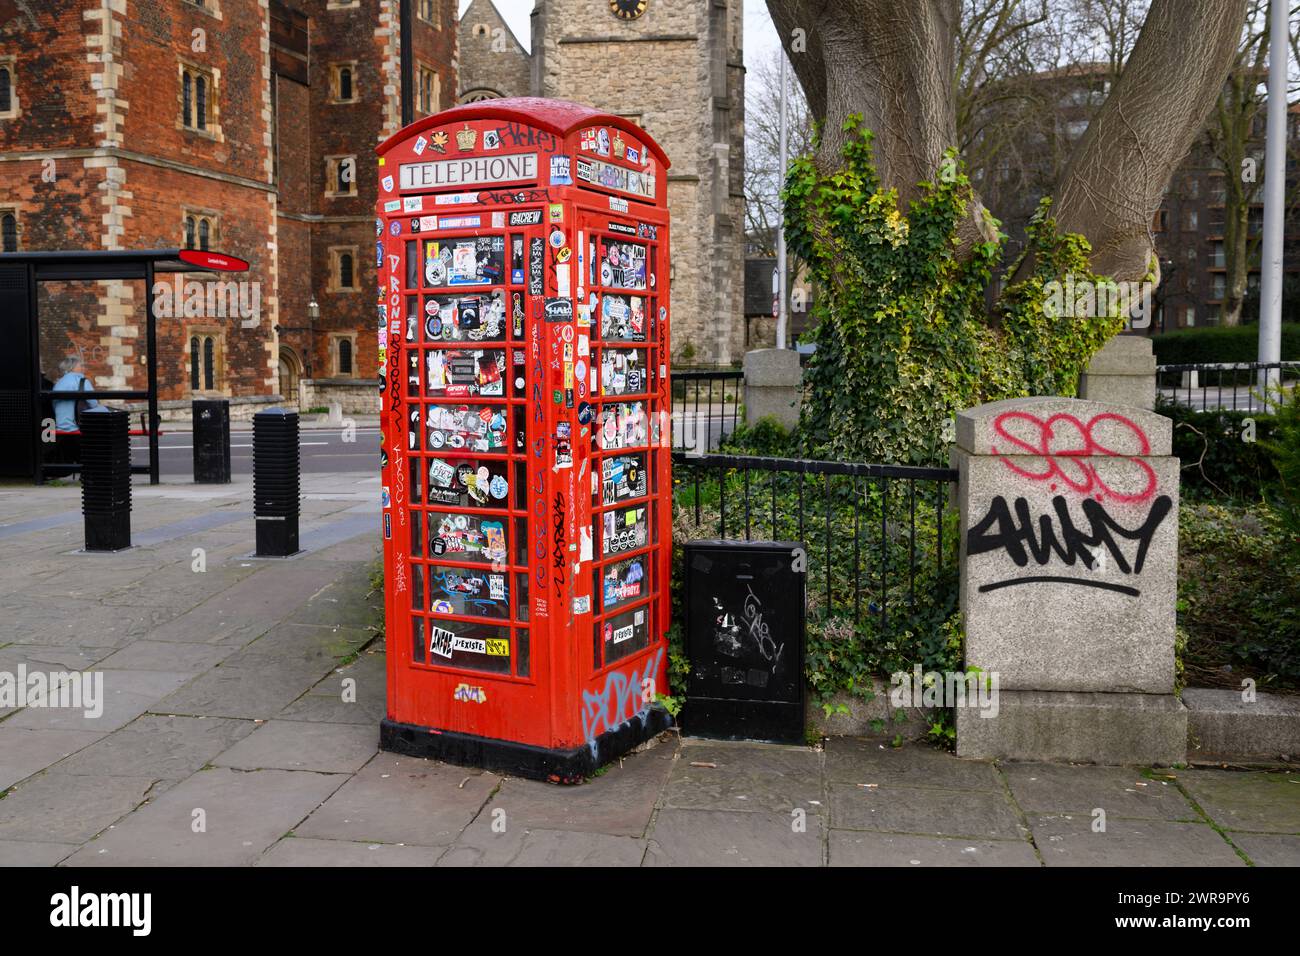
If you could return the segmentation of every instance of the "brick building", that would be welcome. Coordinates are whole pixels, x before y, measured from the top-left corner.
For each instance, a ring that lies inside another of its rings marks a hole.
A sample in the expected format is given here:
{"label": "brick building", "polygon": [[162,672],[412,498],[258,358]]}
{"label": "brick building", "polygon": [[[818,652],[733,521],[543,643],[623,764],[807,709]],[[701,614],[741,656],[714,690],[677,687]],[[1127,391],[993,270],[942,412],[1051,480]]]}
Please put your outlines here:
{"label": "brick building", "polygon": [[680,362],[728,364],[741,358],[745,347],[743,200],[744,84],[742,0],[646,0],[640,3],[605,0],[536,0],[531,19],[531,54],[525,52],[490,0],[473,0],[461,18],[460,102],[499,96],[533,95],[576,101],[629,118],[647,130],[667,152],[672,164],[666,177],[673,227],[671,251],[674,351]]}
{"label": "brick building", "polygon": [[[344,397],[365,408],[373,404],[376,362],[373,243],[376,166],[372,148],[400,127],[398,1],[383,0],[0,0],[0,242],[25,249],[213,248],[249,260],[239,311],[183,308],[189,289],[174,297],[175,315],[159,322],[160,399],[184,405],[195,396],[225,395],[247,406],[279,393],[296,402],[301,379],[308,405]],[[142,316],[149,290],[126,282],[103,282],[93,289],[43,289],[42,357],[50,367],[67,351],[80,353],[97,388],[142,387]],[[412,41],[418,81],[417,116],[449,106],[455,89],[455,0],[414,0]]]}

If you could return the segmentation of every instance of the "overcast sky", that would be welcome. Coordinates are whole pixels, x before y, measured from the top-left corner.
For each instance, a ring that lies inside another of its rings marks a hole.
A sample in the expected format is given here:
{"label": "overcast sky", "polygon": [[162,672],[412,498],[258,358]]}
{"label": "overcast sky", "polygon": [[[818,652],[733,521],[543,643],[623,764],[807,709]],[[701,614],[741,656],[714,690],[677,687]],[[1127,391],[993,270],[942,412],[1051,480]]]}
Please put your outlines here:
{"label": "overcast sky", "polygon": [[[764,0],[744,0],[744,35],[743,39],[745,59],[747,67],[764,58],[769,57],[778,45],[776,34],[771,22]],[[530,14],[534,5],[533,0],[494,0],[498,9],[526,50],[530,47]],[[460,0],[460,13],[469,7],[470,0]]]}

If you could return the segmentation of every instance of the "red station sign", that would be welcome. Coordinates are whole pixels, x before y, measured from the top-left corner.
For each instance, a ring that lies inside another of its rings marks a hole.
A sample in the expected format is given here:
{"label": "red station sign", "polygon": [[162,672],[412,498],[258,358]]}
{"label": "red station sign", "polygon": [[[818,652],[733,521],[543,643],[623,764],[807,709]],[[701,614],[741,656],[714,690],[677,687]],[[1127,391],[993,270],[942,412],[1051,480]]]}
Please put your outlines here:
{"label": "red station sign", "polygon": [[671,723],[654,695],[666,692],[671,546],[669,220],[666,204],[667,157],[643,130],[624,118],[561,101],[521,98],[470,103],[418,121],[380,145],[376,249],[383,446],[382,490],[389,695],[380,743],[387,749],[551,779],[575,781]]}

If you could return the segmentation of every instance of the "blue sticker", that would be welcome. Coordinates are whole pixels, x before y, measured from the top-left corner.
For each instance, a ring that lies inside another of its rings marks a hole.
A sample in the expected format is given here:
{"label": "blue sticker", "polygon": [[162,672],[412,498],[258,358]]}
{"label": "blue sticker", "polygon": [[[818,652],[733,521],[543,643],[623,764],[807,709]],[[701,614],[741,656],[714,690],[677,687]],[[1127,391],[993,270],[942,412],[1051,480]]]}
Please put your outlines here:
{"label": "blue sticker", "polygon": [[399,221],[395,220],[390,224],[390,233],[394,236],[399,235],[401,230],[401,225]]}
{"label": "blue sticker", "polygon": [[382,268],[384,251],[382,241],[377,241],[377,268]]}
{"label": "blue sticker", "polygon": [[493,498],[500,500],[505,498],[508,492],[508,486],[506,481],[502,476],[499,475],[492,477],[489,486],[489,491]]}
{"label": "blue sticker", "polygon": [[513,269],[511,282],[517,284],[522,284],[524,280],[524,269]]}
{"label": "blue sticker", "polygon": [[391,539],[391,512],[383,514],[384,534],[385,539]]}
{"label": "blue sticker", "polygon": [[382,233],[382,218],[377,217],[375,221],[376,229],[376,235],[381,237]]}
{"label": "blue sticker", "polygon": [[594,416],[593,405],[583,402],[578,405],[578,421],[582,424],[589,424],[592,420]]}

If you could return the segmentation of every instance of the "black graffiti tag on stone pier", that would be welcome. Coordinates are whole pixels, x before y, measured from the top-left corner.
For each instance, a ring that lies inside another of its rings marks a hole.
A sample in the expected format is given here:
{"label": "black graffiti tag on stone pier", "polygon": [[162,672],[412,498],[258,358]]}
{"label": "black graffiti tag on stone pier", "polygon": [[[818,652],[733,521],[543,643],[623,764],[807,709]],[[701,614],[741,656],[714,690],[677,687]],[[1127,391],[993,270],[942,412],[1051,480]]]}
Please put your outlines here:
{"label": "black graffiti tag on stone pier", "polygon": [[[1085,499],[1080,506],[1089,525],[1086,533],[1073,523],[1064,497],[1058,495],[1052,498],[1055,522],[1050,514],[1038,515],[1036,523],[1025,498],[1016,498],[1014,505],[1014,517],[1005,497],[995,496],[986,515],[967,532],[967,557],[1003,549],[1018,567],[1026,567],[1031,559],[1040,566],[1048,564],[1054,554],[1068,566],[1074,566],[1077,558],[1090,570],[1097,560],[1093,550],[1103,544],[1113,557],[1116,565],[1125,574],[1140,574],[1155,532],[1172,508],[1172,498],[1163,494],[1154,500],[1145,520],[1139,527],[1130,529],[1116,521],[1097,500]],[[1021,584],[1048,582],[1070,584],[1114,591],[1137,597],[1141,591],[1131,586],[1079,577],[1043,575],[1015,577],[979,586],[979,591],[984,592]],[[1131,566],[1115,537],[1139,543]]]}

